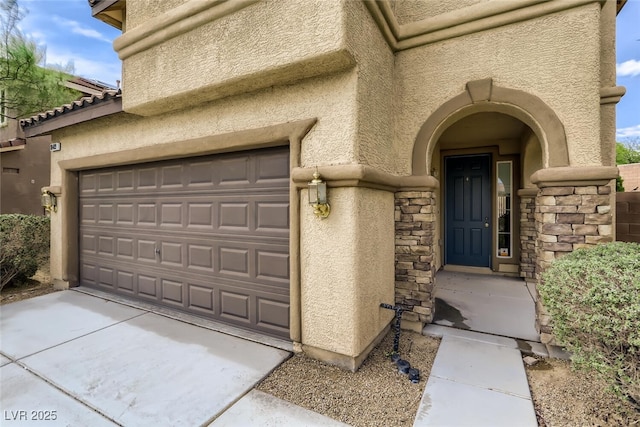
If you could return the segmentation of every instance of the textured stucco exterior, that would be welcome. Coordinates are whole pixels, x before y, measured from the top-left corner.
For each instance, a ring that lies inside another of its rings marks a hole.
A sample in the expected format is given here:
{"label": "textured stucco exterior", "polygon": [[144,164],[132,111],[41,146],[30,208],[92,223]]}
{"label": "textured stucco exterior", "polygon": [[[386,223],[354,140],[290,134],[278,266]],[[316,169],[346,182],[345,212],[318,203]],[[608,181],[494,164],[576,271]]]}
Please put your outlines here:
{"label": "textured stucco exterior", "polygon": [[[404,326],[418,330],[433,317],[435,272],[445,264],[445,156],[491,154],[493,183],[496,161],[513,162],[513,256],[506,260],[492,254],[490,273],[519,275],[533,281],[551,259],[576,246],[612,240],[609,187],[616,172],[612,162],[614,107],[624,90],[615,86],[615,55],[611,53],[615,22],[615,3],[586,0],[525,0],[405,1],[245,0],[233,2],[178,0],[151,3],[140,0],[127,0],[125,33],[113,44],[123,60],[123,112],[56,130],[52,136],[63,143],[63,150],[52,154],[51,186],[61,193],[61,209],[52,216],[52,275],[60,286],[77,284],[78,257],[72,246],[77,227],[75,179],[83,169],[288,144],[291,152],[290,225],[291,339],[297,349],[349,369],[356,369],[392,319],[392,312],[380,308],[380,303],[401,304],[407,309]],[[307,184],[316,168],[328,183],[331,214],[326,220],[315,217],[307,202]],[[571,207],[548,207],[548,196],[575,196]],[[576,200],[595,191],[600,198],[587,198],[591,212],[581,212]],[[598,238],[586,237],[583,230],[598,220]],[[490,201],[495,205],[497,196],[494,188]]]}
{"label": "textured stucco exterior", "polygon": [[410,149],[421,125],[440,105],[462,92],[466,82],[491,77],[501,86],[517,89],[536,95],[552,108],[565,126],[571,165],[600,165],[599,108],[600,99],[599,36],[597,31],[600,5],[593,4],[547,16],[400,52],[396,60],[396,108],[395,147],[398,160],[396,171],[409,175],[411,162]]}

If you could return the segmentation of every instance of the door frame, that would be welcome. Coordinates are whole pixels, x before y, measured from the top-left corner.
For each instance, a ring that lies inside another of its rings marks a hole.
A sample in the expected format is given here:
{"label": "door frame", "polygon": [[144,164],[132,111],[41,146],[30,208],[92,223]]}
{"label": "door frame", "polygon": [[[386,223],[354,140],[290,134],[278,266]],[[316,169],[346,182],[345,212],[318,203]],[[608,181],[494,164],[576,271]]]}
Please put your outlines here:
{"label": "door frame", "polygon": [[[498,145],[491,145],[472,148],[440,150],[439,162],[442,173],[440,189],[440,212],[439,219],[441,254],[442,267],[447,265],[446,260],[447,239],[446,234],[446,191],[447,179],[445,165],[445,157],[456,156],[470,156],[484,154],[491,154],[490,184],[491,190],[491,221],[492,225],[491,242],[490,270],[497,273],[515,275],[519,276],[520,270],[520,204],[517,192],[520,188],[520,153],[500,153]],[[506,259],[497,257],[497,228],[498,222],[496,206],[497,202],[497,184],[497,166],[498,161],[512,161],[512,177],[513,181],[512,200],[512,257]],[[480,267],[481,270],[487,267]]]}

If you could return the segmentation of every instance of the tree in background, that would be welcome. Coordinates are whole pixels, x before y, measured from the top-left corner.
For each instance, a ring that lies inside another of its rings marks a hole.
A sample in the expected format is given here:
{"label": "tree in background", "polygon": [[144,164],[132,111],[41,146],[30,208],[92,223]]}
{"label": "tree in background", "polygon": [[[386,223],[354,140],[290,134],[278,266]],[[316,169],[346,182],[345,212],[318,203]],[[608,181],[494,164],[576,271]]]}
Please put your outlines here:
{"label": "tree in background", "polygon": [[80,93],[64,86],[64,82],[70,79],[73,68],[70,64],[63,67],[51,68],[45,66],[46,49],[39,46],[20,31],[17,25],[24,18],[26,11],[20,7],[18,0],[0,0],[0,68],[0,114],[11,119],[23,118],[73,101],[79,97]]}
{"label": "tree in background", "polygon": [[623,164],[640,163],[640,150],[636,149],[630,144],[626,144],[621,142],[616,142],[616,164],[618,165]]}
{"label": "tree in background", "polygon": [[[620,142],[616,142],[616,165],[628,164],[635,163],[640,163],[640,150],[636,149],[632,144],[627,144]],[[616,180],[616,192],[623,192],[625,191],[622,178],[619,175]]]}

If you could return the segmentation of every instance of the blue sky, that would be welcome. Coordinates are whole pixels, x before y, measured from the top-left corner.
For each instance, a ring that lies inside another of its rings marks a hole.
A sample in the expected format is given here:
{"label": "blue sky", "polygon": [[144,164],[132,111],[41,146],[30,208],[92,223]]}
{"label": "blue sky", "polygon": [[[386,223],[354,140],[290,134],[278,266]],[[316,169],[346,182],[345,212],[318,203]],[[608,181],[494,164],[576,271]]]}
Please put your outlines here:
{"label": "blue sky", "polygon": [[616,49],[617,61],[617,84],[626,87],[627,91],[617,107],[617,140],[640,142],[640,0],[628,0],[618,16],[617,23]]}
{"label": "blue sky", "polygon": [[[77,75],[99,80],[114,85],[121,77],[121,64],[112,47],[112,41],[120,35],[120,31],[92,17],[87,0],[20,0],[20,4],[30,11],[20,25],[23,32],[47,47],[47,62],[53,64],[66,64],[72,61]],[[617,107],[617,140],[640,142],[640,0],[629,0],[617,19],[617,84],[627,87],[627,93]]]}
{"label": "blue sky", "polygon": [[74,64],[75,74],[88,78],[99,80],[114,86],[117,80],[121,80],[121,63],[112,46],[113,40],[121,35],[120,31],[91,16],[91,10],[87,0],[19,0],[19,4],[29,11],[19,25],[20,29],[32,38],[39,44],[46,45],[46,61],[50,64],[65,65],[70,62]]}

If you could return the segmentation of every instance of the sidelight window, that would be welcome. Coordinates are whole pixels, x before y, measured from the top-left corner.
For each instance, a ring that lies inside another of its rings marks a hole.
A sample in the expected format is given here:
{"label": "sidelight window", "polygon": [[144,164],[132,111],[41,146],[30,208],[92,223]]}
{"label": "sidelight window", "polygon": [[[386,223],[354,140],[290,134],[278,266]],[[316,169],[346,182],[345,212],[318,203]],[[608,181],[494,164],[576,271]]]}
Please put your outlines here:
{"label": "sidelight window", "polygon": [[497,164],[497,211],[497,256],[500,258],[508,258],[512,257],[512,191],[512,161],[499,161]]}

